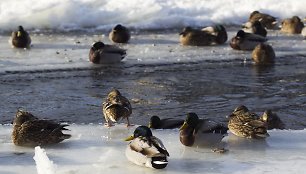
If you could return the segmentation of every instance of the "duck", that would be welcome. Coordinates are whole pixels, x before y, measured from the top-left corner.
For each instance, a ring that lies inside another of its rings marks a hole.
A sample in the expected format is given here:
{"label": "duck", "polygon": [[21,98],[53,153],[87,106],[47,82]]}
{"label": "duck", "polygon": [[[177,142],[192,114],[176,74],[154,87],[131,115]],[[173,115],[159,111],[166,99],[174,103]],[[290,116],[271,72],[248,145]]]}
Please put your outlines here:
{"label": "duck", "polygon": [[175,119],[171,118],[159,119],[161,118],[155,115],[150,118],[149,126],[148,127],[152,129],[171,129],[178,128],[182,126],[184,122],[184,120],[180,119]]}
{"label": "duck", "polygon": [[130,39],[130,32],[128,28],[120,24],[119,24],[115,26],[109,34],[109,39],[114,43],[128,43],[128,42]]}
{"label": "duck", "polygon": [[18,30],[17,31],[13,31],[11,35],[11,43],[13,47],[18,48],[30,48],[31,44],[31,40],[30,36],[27,31],[24,30],[23,26],[18,26]]}
{"label": "duck", "polygon": [[90,49],[89,54],[89,59],[92,63],[97,64],[112,64],[119,63],[126,55],[126,50],[124,49],[122,49],[114,45],[112,45],[104,44],[103,42],[99,41],[97,42],[95,42]]}
{"label": "duck", "polygon": [[185,146],[192,146],[196,144],[199,145],[207,146],[218,145],[225,136],[227,133],[228,128],[222,124],[209,119],[199,119],[198,115],[196,113],[190,112],[192,113],[187,113],[186,119],[180,129],[180,136],[179,134],[180,142]]}
{"label": "duck", "polygon": [[263,139],[269,137],[269,135],[267,131],[267,126],[265,122],[259,119],[259,117],[257,114],[249,112],[249,110],[246,106],[242,105],[236,107],[234,111],[227,117],[229,118],[228,127],[230,132],[239,137],[253,139]]}
{"label": "duck", "polygon": [[168,164],[168,160],[169,154],[167,150],[160,139],[154,136],[153,135],[151,129],[146,126],[138,126],[134,131],[133,135],[132,135],[124,140],[126,141],[130,141],[130,142],[127,146],[125,153],[126,156],[128,160],[139,166],[143,166],[155,169],[161,169],[165,168]]}
{"label": "duck", "polygon": [[180,42],[182,45],[197,46],[208,46],[214,44],[216,41],[216,36],[208,33],[204,31],[198,29],[194,29],[191,27],[185,27],[181,33],[179,34],[180,36]]}
{"label": "duck", "polygon": [[245,25],[243,29],[246,32],[255,34],[265,37],[267,36],[267,31],[260,22],[261,21],[256,21],[252,23],[248,23],[251,25]]}
{"label": "duck", "polygon": [[220,24],[217,24],[217,25],[206,27],[200,30],[204,31],[209,34],[212,35],[216,36],[215,40],[216,44],[223,44],[227,41],[228,37],[227,32],[224,26]]}
{"label": "duck", "polygon": [[281,24],[281,31],[282,33],[293,34],[300,34],[304,26],[303,22],[301,20],[298,16],[293,16],[292,18],[284,19]]}
{"label": "duck", "polygon": [[236,35],[236,36],[232,38],[230,42],[230,46],[234,49],[239,50],[252,50],[260,43],[266,42],[267,40],[268,39],[262,36],[250,33],[247,33],[242,30],[239,30]]}
{"label": "duck", "polygon": [[126,118],[127,120],[127,126],[131,126],[129,119],[129,117],[132,113],[132,109],[131,105],[129,101],[126,97],[122,96],[118,89],[112,89],[108,94],[108,95],[106,99],[102,104],[102,108],[104,117],[106,122],[106,126],[109,127],[113,126],[112,122],[116,122],[115,123],[121,119]]}
{"label": "duck", "polygon": [[248,21],[248,22],[253,23],[256,21],[259,21],[262,25],[264,27],[268,29],[275,29],[278,22],[277,23],[277,18],[268,14],[259,12],[260,11],[253,11],[250,15]]}
{"label": "duck", "polygon": [[277,116],[277,114],[272,112],[272,110],[268,109],[270,110],[265,110],[263,114],[260,118],[260,120],[261,120],[267,124],[267,128],[268,130],[275,129],[285,129],[285,125],[281,119]]}
{"label": "duck", "polygon": [[66,128],[69,124],[62,124],[49,120],[40,119],[36,117],[29,112],[19,109],[17,110],[13,123],[12,140],[15,145],[18,146],[32,147],[39,146],[55,144],[59,143],[66,139],[68,139],[72,136],[69,134],[65,134],[61,131],[69,130]]}
{"label": "duck", "polygon": [[275,53],[272,47],[272,46],[269,45],[264,43],[261,43],[257,45],[252,52],[252,59],[255,63],[257,65],[270,65],[274,64],[275,58]]}

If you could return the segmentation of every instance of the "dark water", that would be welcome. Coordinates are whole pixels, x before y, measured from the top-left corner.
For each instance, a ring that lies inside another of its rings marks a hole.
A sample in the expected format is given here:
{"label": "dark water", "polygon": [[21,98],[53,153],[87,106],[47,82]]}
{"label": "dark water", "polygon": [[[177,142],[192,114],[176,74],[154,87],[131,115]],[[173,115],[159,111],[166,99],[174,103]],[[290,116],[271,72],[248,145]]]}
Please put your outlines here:
{"label": "dark water", "polygon": [[103,66],[96,68],[27,72],[7,72],[0,75],[0,89],[1,93],[0,100],[0,123],[11,123],[17,108],[23,108],[40,117],[75,123],[99,123],[104,122],[102,117],[101,104],[109,91],[114,87],[120,90],[123,95],[130,99],[133,109],[132,122],[136,124],[147,124],[148,117],[155,114],[164,117],[173,117],[184,118],[187,112],[195,112],[202,117],[212,118],[226,123],[225,116],[231,113],[234,108],[241,104],[248,106],[250,110],[260,114],[266,109],[271,109],[277,113],[290,129],[301,129],[306,127],[306,57],[301,55],[290,57],[280,57],[281,62],[272,67],[257,67],[248,62],[244,64],[239,61],[208,61],[187,63],[142,65],[130,65],[126,63],[115,66]]}

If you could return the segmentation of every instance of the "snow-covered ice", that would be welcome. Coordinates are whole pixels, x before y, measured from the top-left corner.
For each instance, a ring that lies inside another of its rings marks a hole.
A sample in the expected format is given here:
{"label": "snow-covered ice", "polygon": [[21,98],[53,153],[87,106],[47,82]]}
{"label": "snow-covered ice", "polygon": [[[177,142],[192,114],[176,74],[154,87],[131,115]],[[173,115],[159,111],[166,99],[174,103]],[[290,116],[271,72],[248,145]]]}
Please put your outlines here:
{"label": "snow-covered ice", "polygon": [[[273,130],[269,131],[270,137],[263,141],[238,138],[231,134],[223,139],[225,146],[229,151],[224,154],[215,153],[209,148],[185,147],[179,141],[179,129],[167,130],[153,130],[153,134],[161,139],[170,154],[169,165],[163,170],[156,170],[135,165],[127,160],[124,153],[127,143],[123,140],[132,133],[136,127],[127,128],[122,124],[109,129],[101,125],[92,124],[88,125],[70,125],[72,138],[57,145],[38,148],[27,148],[14,146],[10,139],[12,125],[4,125],[0,126],[0,173],[10,173],[15,174],[32,173],[36,173],[36,167],[44,165],[52,165],[49,170],[57,169],[52,173],[61,174],[108,173],[169,173],[231,173],[235,174],[246,173],[252,174],[269,173],[281,174],[296,173],[303,173],[303,169],[306,162],[306,130]],[[35,162],[33,157],[35,153]]]}

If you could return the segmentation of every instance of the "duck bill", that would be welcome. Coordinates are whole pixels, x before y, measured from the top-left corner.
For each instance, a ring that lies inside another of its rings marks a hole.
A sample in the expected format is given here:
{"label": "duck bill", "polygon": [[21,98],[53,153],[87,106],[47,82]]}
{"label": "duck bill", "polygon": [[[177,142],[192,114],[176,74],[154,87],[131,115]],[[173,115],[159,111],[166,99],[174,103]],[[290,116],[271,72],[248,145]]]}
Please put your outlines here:
{"label": "duck bill", "polygon": [[148,125],[149,128],[152,128],[152,124],[151,121]]}
{"label": "duck bill", "polygon": [[134,139],[134,136],[132,135],[128,137],[124,140],[126,141],[130,141]]}
{"label": "duck bill", "polygon": [[21,37],[21,32],[19,30],[17,33],[17,37]]}
{"label": "duck bill", "polygon": [[187,128],[188,125],[185,121],[182,126],[181,126],[179,130],[183,130]]}

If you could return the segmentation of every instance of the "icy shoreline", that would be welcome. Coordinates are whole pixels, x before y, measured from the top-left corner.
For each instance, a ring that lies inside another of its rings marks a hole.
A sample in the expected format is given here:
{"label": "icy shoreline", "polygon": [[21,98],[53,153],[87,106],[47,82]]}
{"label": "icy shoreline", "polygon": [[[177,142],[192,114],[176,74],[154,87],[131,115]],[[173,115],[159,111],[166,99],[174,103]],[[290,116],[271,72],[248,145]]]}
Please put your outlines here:
{"label": "icy shoreline", "polygon": [[[226,154],[213,153],[210,148],[187,148],[180,144],[178,137],[178,130],[154,130],[153,134],[161,139],[170,153],[169,164],[165,170],[155,170],[134,165],[127,160],[124,153],[127,142],[122,141],[124,138],[132,133],[136,126],[128,129],[123,125],[117,125],[109,130],[101,125],[70,125],[72,137],[71,139],[54,146],[43,147],[50,161],[53,161],[57,168],[56,174],[81,173],[102,173],[118,172],[133,173],[137,172],[150,173],[204,173],[232,173],[236,174],[245,173],[255,174],[262,173],[299,173],[303,171],[303,167],[306,161],[305,153],[306,134],[306,130],[273,130],[269,131],[270,137],[266,141],[248,140],[235,137],[231,134],[223,140],[229,150]],[[36,167],[34,159],[33,161],[34,152],[33,148],[16,147],[11,143],[10,138],[11,126],[0,126],[0,173],[10,173],[14,174],[31,173],[36,173]],[[42,154],[38,150],[37,155]],[[42,163],[48,162],[43,160]]]}

